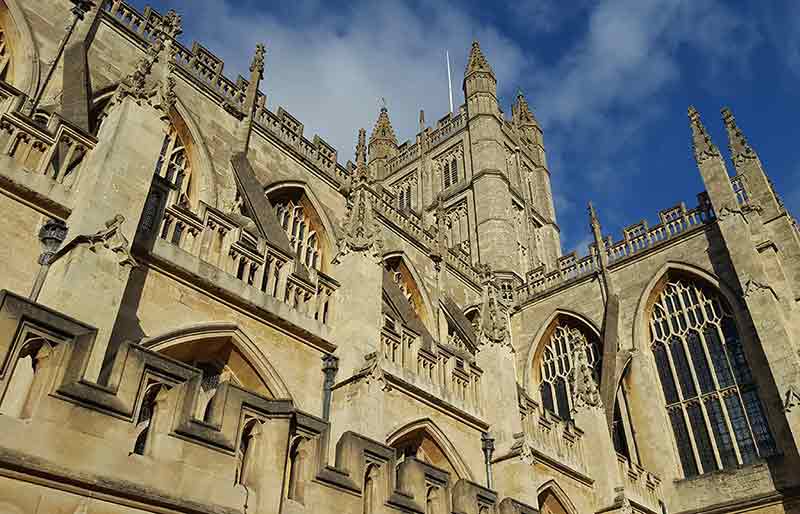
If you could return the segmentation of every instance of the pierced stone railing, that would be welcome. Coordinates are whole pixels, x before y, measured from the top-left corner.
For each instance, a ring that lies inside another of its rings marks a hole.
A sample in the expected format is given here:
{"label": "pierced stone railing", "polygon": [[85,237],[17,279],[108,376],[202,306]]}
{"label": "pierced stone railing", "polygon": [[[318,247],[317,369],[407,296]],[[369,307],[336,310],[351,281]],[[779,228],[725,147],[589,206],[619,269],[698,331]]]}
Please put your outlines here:
{"label": "pierced stone railing", "polygon": [[[650,227],[646,220],[627,227],[623,230],[623,238],[615,243],[609,235],[605,241],[609,264],[615,264],[698,227],[712,222],[715,217],[705,192],[698,194],[698,206],[688,210],[683,202],[659,212],[659,223]],[[522,301],[570,281],[598,271],[600,267],[597,247],[594,243],[589,246],[589,255],[579,258],[575,251],[558,258],[558,269],[548,272],[543,265],[528,273],[526,282],[521,285],[517,292],[517,298]],[[747,196],[741,181],[733,187],[740,189],[736,196],[745,199],[740,201],[746,202]]]}
{"label": "pierced stone railing", "polygon": [[441,142],[447,139],[466,125],[466,116],[465,112],[461,111],[454,116],[450,116],[447,120],[429,134],[429,142],[431,147],[435,146]]}
{"label": "pierced stone railing", "polygon": [[638,464],[629,461],[629,459],[623,455],[617,454],[617,458],[620,475],[624,481],[626,497],[630,500],[638,503],[646,507],[653,512],[661,512],[661,508],[660,503],[662,499],[661,480],[658,476],[648,471]]}
{"label": "pierced stone railing", "polygon": [[409,163],[412,162],[418,158],[420,154],[420,147],[416,143],[404,149],[396,156],[387,163],[387,170],[390,174],[402,168]]}
{"label": "pierced stone railing", "polygon": [[95,147],[96,141],[91,135],[69,123],[56,114],[47,115],[35,114],[33,118],[24,112],[25,96],[6,82],[0,81],[0,108],[4,109],[0,117],[0,152],[16,161],[23,171],[33,174],[44,176],[68,190],[72,189],[79,179],[82,166],[89,152]]}
{"label": "pierced stone railing", "polygon": [[531,462],[543,460],[548,461],[552,465],[562,465],[584,478],[588,477],[583,439],[583,432],[570,421],[565,421],[543,408],[520,389],[520,414],[522,418],[523,431],[520,443],[520,450],[522,458]]}
{"label": "pierced stone railing", "polygon": [[272,247],[266,240],[251,233],[224,213],[210,206],[201,203],[198,214],[178,205],[171,205],[166,209],[158,231],[159,238],[218,268],[246,284],[259,290],[263,293],[285,303],[291,308],[324,324],[329,324],[333,295],[338,285],[334,280],[320,272],[312,270],[308,279],[295,272],[295,266],[303,266]]}
{"label": "pierced stone railing", "polygon": [[[428,232],[422,225],[422,221],[417,217],[400,211],[393,205],[391,198],[386,198],[373,192],[373,205],[376,211],[386,219],[394,224],[414,239],[424,245],[429,251],[435,248],[437,243],[433,235]],[[451,249],[442,256],[446,263],[476,285],[480,284],[480,273],[462,253]]]}
{"label": "pierced stone railing", "polygon": [[436,354],[422,347],[422,337],[393,320],[387,317],[381,333],[380,351],[367,356],[367,367],[375,366],[432,395],[472,415],[479,416],[482,410],[480,384],[482,372],[471,362],[461,356],[456,355],[443,346],[439,346]]}

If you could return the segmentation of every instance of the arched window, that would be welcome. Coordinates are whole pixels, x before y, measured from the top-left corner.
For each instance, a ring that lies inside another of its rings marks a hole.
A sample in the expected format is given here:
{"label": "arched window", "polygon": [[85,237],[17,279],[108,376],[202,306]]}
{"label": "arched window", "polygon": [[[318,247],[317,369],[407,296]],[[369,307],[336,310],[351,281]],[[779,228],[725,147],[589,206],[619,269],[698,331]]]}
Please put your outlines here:
{"label": "arched window", "polygon": [[650,314],[651,345],[683,471],[687,477],[748,463],[775,452],[775,447],[743,349],[741,338],[730,307],[719,293],[695,280],[670,277],[657,295]]}
{"label": "arched window", "polygon": [[599,384],[602,357],[600,344],[597,338],[587,331],[561,318],[553,328],[539,358],[540,384],[539,386],[543,407],[556,414],[563,419],[571,419],[572,399],[570,392],[570,377],[573,367],[574,344],[586,345],[587,349],[586,353],[589,364],[594,369],[595,381]]}
{"label": "arched window", "polygon": [[174,125],[170,125],[170,128],[163,141],[161,150],[155,168],[155,174],[163,178],[175,187],[176,191],[176,200],[180,203],[186,194],[188,198],[191,178],[191,166],[187,154],[187,149],[185,144]]}
{"label": "arched window", "polygon": [[322,222],[302,189],[292,187],[269,193],[269,199],[274,207],[276,215],[280,224],[285,231],[294,250],[303,264],[312,269],[322,271],[323,261],[323,249],[327,245]]}

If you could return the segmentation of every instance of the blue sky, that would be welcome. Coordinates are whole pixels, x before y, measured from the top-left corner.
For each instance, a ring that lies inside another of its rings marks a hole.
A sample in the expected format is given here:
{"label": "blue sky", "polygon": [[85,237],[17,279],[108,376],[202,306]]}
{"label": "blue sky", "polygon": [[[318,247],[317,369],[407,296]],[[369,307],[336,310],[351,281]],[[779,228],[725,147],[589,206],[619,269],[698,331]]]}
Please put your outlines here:
{"label": "blue sky", "polygon": [[[693,207],[703,186],[691,154],[686,106],[697,106],[717,145],[726,150],[727,143],[719,112],[723,106],[730,106],[790,210],[800,215],[800,28],[799,1],[649,0],[560,0],[437,2],[390,0],[354,2],[340,5],[330,1],[263,2],[255,0],[160,0],[149,3],[161,11],[174,7],[183,17],[185,45],[196,39],[226,60],[226,74],[232,77],[245,72],[256,41],[266,43],[268,51],[263,87],[271,110],[281,105],[304,123],[307,138],[318,132],[338,149],[341,163],[352,157],[357,128],[373,126],[381,96],[385,98],[400,141],[414,137],[420,107],[425,110],[429,125],[448,110],[445,48],[452,56],[456,105],[462,102],[461,78],[471,40],[477,38],[496,73],[502,106],[507,113],[516,90],[521,87],[543,127],[564,251],[585,252],[589,237],[586,203],[591,199],[597,207],[605,231],[618,239],[622,228],[644,218],[655,224],[658,211],[682,201]],[[133,1],[141,9],[145,1]]]}

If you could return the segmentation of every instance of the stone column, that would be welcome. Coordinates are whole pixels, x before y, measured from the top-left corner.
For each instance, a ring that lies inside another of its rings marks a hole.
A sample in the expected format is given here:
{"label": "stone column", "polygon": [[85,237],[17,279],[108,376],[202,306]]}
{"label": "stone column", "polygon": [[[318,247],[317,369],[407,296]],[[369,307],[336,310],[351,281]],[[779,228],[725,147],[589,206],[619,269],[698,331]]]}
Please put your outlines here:
{"label": "stone column", "polygon": [[75,208],[68,220],[70,240],[55,257],[39,298],[40,302],[67,315],[96,326],[98,333],[87,368],[87,379],[97,379],[117,316],[131,269],[135,264],[129,253],[150,186],[164,133],[164,121],[155,109],[128,96],[111,109],[100,130],[97,147],[87,156],[75,193]]}

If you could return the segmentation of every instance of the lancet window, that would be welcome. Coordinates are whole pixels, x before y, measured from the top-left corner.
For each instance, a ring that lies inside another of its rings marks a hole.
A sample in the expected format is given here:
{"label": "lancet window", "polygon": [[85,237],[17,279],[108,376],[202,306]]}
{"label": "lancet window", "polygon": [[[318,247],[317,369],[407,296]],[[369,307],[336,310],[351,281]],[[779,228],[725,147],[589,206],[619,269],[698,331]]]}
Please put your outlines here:
{"label": "lancet window", "polygon": [[286,232],[292,246],[303,263],[310,268],[319,269],[320,263],[320,244],[318,231],[314,229],[308,209],[297,199],[285,199],[275,203],[276,214],[281,225]]}
{"label": "lancet window", "polygon": [[411,174],[394,185],[393,187],[397,201],[398,209],[402,211],[412,209],[414,196],[414,191],[416,188],[417,183],[416,174]]}
{"label": "lancet window", "polygon": [[753,462],[758,458],[773,454],[776,450],[752,374],[744,356],[743,344],[730,307],[719,293],[693,280],[677,278],[668,281],[656,298],[650,317],[651,348],[654,356],[682,468],[687,477]]}
{"label": "lancet window", "polygon": [[593,368],[596,382],[599,384],[601,365],[601,349],[599,341],[580,328],[560,320],[552,331],[544,347],[539,361],[540,381],[540,391],[543,407],[563,419],[571,419],[572,397],[570,390],[570,378],[573,367],[573,359],[575,345],[585,345],[589,365]]}
{"label": "lancet window", "polygon": [[437,161],[438,167],[442,177],[442,187],[445,189],[457,183],[460,179],[459,172],[459,162],[461,159],[462,154],[460,149],[458,149],[445,156]]}

